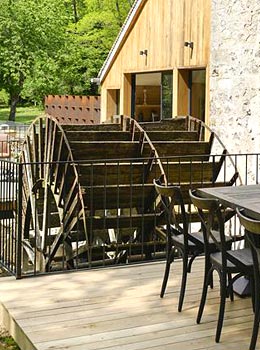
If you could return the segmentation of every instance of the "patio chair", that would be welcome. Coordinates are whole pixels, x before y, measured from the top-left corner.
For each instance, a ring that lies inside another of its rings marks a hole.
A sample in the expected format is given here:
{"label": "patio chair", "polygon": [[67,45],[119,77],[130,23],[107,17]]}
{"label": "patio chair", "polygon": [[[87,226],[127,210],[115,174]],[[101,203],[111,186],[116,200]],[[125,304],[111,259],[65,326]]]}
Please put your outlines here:
{"label": "patio chair", "polygon": [[[166,246],[166,264],[160,295],[162,299],[166,289],[171,265],[174,260],[174,255],[176,254],[176,250],[180,253],[183,263],[183,267],[181,287],[178,306],[178,311],[181,312],[183,304],[185,293],[187,277],[187,273],[191,271],[191,267],[192,263],[196,257],[204,252],[204,247],[202,233],[198,231],[195,236],[200,237],[200,239],[195,238],[192,233],[189,233],[187,216],[183,199],[180,187],[171,185],[166,186],[161,183],[160,179],[154,180],[154,184],[156,191],[161,197],[161,201],[163,208],[165,217],[166,229],[166,237],[167,241]],[[179,209],[177,214],[176,205]]]}
{"label": "patio chair", "polygon": [[254,289],[253,298],[254,318],[253,327],[250,345],[249,350],[255,350],[258,335],[260,316],[260,297],[259,299],[260,293],[260,250],[259,246],[260,232],[260,221],[253,219],[246,215],[245,210],[237,209],[237,213],[241,224],[245,229],[245,236],[252,253],[253,262],[254,278]]}
{"label": "patio chair", "polygon": [[[251,253],[249,248],[245,248],[236,250],[231,250],[230,237],[225,234],[225,215],[223,207],[217,199],[202,198],[194,191],[190,191],[190,195],[192,202],[197,209],[201,221],[205,247],[205,257],[206,265],[210,265],[209,270],[205,273],[202,294],[197,317],[197,322],[200,324],[206,301],[209,282],[212,278],[213,270],[217,271],[220,279],[220,299],[219,312],[215,340],[218,344],[220,338],[223,324],[226,298],[229,296],[232,302],[234,298],[233,293],[233,283],[240,277],[246,275],[251,279],[252,275],[253,263]],[[209,239],[213,240],[218,250],[217,252],[211,252],[209,246]]]}

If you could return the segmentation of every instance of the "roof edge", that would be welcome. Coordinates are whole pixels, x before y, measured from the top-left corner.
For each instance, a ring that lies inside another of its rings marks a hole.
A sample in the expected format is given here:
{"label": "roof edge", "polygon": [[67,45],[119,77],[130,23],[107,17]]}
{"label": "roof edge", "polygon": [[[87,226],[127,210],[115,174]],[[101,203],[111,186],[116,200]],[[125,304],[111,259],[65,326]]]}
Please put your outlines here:
{"label": "roof edge", "polygon": [[120,48],[122,43],[127,36],[132,23],[135,19],[141,7],[147,0],[136,0],[129,12],[124,23],[121,28],[119,33],[116,39],[113,44],[111,49],[103,65],[98,74],[98,77],[101,83],[104,79],[114,59],[116,54]]}

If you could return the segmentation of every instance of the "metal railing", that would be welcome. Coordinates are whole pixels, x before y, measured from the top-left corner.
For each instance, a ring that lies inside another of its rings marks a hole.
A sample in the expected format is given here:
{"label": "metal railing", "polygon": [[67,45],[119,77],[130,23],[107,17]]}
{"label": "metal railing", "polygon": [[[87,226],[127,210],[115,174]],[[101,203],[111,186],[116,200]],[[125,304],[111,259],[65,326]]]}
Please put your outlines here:
{"label": "metal railing", "polygon": [[[58,163],[18,163],[10,160],[0,159],[0,264],[18,278],[25,276],[73,269],[98,267],[116,264],[126,264],[163,258],[166,250],[164,237],[158,236],[154,229],[155,225],[160,223],[160,209],[153,191],[152,180],[162,174],[155,158],[151,167],[150,158],[127,160],[110,160],[72,163],[67,161],[59,165],[59,170],[66,171],[66,185],[55,181]],[[180,185],[185,190],[194,186],[199,187],[225,185],[258,184],[260,179],[260,154],[231,154],[227,155],[210,155],[206,161],[195,161],[192,156],[180,159],[176,157],[161,159],[168,181]],[[38,180],[32,187],[28,187],[28,169],[35,174],[40,166],[48,172],[43,181]],[[222,165],[216,178],[208,178],[210,166],[214,175],[221,157]],[[86,215],[86,227],[84,227],[82,217],[82,207],[78,205],[80,196],[84,203],[84,215]],[[76,167],[80,173],[76,182],[73,178],[73,171],[69,170]],[[238,224],[234,221],[229,228],[235,232]],[[238,170],[240,177],[233,176]],[[34,189],[29,194],[28,188]],[[193,179],[196,170],[196,181]]]}

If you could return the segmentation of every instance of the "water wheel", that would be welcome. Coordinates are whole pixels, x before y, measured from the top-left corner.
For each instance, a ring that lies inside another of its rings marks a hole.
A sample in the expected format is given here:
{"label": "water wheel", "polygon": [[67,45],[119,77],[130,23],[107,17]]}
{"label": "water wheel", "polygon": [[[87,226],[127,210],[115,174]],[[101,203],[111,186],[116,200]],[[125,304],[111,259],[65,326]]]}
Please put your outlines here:
{"label": "water wheel", "polygon": [[[138,139],[134,138],[130,128],[123,130],[120,124],[78,125],[59,125],[57,121],[48,115],[35,120],[29,128],[24,142],[21,160],[24,164],[23,179],[23,230],[24,264],[29,263],[38,271],[46,271],[55,268],[55,261],[67,268],[74,268],[74,263],[81,259],[91,263],[95,260],[118,259],[121,254],[127,252],[129,240],[137,247],[137,240],[149,240],[147,236],[152,234],[156,214],[150,210],[155,200],[147,205],[147,198],[151,199],[154,192],[152,182],[146,183],[147,171],[149,167],[149,155],[155,156],[149,145],[145,152]],[[142,156],[148,156],[148,160],[142,161]]]}
{"label": "water wheel", "polygon": [[68,267],[73,267],[72,252],[72,243],[70,237],[70,232],[74,230],[76,225],[80,222],[81,226],[81,232],[85,233],[84,239],[88,241],[86,226],[86,222],[82,192],[80,185],[77,167],[74,161],[70,146],[65,133],[57,121],[49,116],[36,119],[29,128],[26,137],[23,147],[22,157],[21,161],[25,164],[23,175],[23,224],[24,246],[31,263],[35,265],[35,268],[41,271],[48,270],[50,262],[50,257],[55,256],[61,244],[64,250],[65,261]]}
{"label": "water wheel", "polygon": [[157,227],[164,224],[163,217],[152,180],[163,174],[164,179],[181,186],[187,205],[190,201],[188,191],[190,187],[225,185],[227,180],[216,182],[226,155],[225,149],[219,160],[210,157],[214,136],[212,132],[207,141],[201,139],[201,122],[195,122],[195,127],[190,128],[188,118],[184,117],[140,126],[137,122],[128,118],[120,124],[74,125],[61,125],[53,118],[47,115],[35,120],[28,130],[21,157],[23,165],[23,229],[24,265],[37,271],[48,271],[55,268],[62,269],[78,268],[81,264],[89,266],[96,264],[115,263],[129,260],[133,253],[147,259],[152,257],[159,248],[162,252],[165,246],[165,237]]}

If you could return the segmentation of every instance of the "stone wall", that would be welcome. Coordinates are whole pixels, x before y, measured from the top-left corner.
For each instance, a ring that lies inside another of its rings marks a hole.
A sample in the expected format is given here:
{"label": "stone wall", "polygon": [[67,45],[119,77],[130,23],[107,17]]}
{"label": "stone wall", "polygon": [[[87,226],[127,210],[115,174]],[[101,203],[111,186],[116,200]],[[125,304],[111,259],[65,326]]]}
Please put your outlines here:
{"label": "stone wall", "polygon": [[210,125],[216,132],[231,153],[250,153],[255,152],[260,153],[260,0],[212,0],[212,11],[211,16],[212,20],[211,37],[210,96]]}

